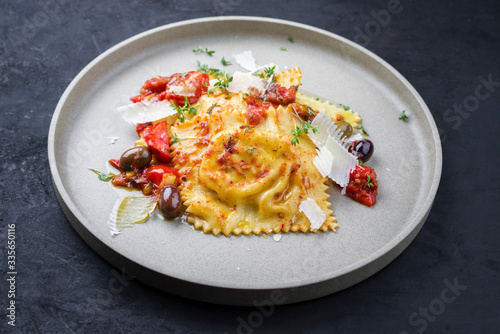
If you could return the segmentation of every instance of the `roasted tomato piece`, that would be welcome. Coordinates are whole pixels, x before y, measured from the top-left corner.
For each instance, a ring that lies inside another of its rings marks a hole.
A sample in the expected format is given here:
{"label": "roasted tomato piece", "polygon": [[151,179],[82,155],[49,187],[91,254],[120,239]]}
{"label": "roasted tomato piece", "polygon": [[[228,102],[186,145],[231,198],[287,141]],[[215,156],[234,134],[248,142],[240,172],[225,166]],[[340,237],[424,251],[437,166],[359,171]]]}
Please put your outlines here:
{"label": "roasted tomato piece", "polygon": [[139,95],[135,96],[131,98],[130,99],[131,102],[136,103],[143,101],[145,98],[145,96],[143,95]]}
{"label": "roasted tomato piece", "polygon": [[173,101],[182,106],[185,104],[186,96],[190,104],[196,103],[201,96],[207,92],[209,83],[209,74],[198,71],[191,71],[186,73],[178,73],[171,76],[165,91],[165,99]]}
{"label": "roasted tomato piece", "polygon": [[278,84],[274,83],[268,89],[264,95],[266,100],[267,101],[275,104],[284,105],[295,102],[297,87],[292,85],[290,88],[286,88]]}
{"label": "roasted tomato piece", "polygon": [[351,171],[350,176],[350,180],[346,188],[346,194],[356,201],[363,204],[368,206],[372,206],[376,204],[376,199],[378,192],[378,183],[376,179],[377,176],[373,168],[367,166],[361,165],[357,165],[356,168]]}
{"label": "roasted tomato piece", "polygon": [[140,93],[144,96],[146,96],[152,94],[156,94],[160,93],[165,90],[167,85],[171,79],[171,77],[167,77],[157,76],[146,81],[144,85],[142,87],[140,91]]}
{"label": "roasted tomato piece", "polygon": [[141,135],[141,134],[144,130],[145,129],[153,124],[152,122],[147,122],[145,123],[138,123],[136,126],[136,131],[139,136]]}
{"label": "roasted tomato piece", "polygon": [[169,138],[168,129],[166,121],[162,121],[143,129],[143,135],[145,140],[149,148],[155,157],[162,162],[169,162],[171,157],[169,149]]}
{"label": "roasted tomato piece", "polygon": [[179,174],[177,170],[173,167],[161,164],[157,164],[159,165],[155,165],[148,167],[145,171],[145,176],[146,180],[150,181],[159,186],[162,181],[165,174],[170,174],[175,176],[178,181],[179,177]]}
{"label": "roasted tomato piece", "polygon": [[109,164],[117,169],[121,170],[120,166],[119,159],[110,159],[109,162]]}

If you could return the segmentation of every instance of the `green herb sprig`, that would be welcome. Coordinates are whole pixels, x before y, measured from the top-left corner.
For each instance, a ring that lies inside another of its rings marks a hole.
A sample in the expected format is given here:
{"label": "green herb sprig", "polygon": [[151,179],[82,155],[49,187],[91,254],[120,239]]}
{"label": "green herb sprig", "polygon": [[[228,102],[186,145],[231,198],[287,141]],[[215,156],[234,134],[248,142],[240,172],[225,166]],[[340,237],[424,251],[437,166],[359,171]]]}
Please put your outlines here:
{"label": "green herb sprig", "polygon": [[195,107],[191,106],[187,97],[186,95],[184,98],[184,104],[182,107],[174,104],[172,102],[171,107],[172,107],[176,110],[177,114],[177,116],[180,122],[184,122],[186,119],[186,113],[196,115],[197,112]]}
{"label": "green herb sprig", "polygon": [[368,187],[369,188],[374,187],[374,184],[371,182],[372,180],[370,176],[371,175],[367,175],[367,180],[364,186],[364,187]]}
{"label": "green herb sprig", "polygon": [[362,124],[359,124],[357,128],[364,134],[368,136],[369,136],[369,134],[363,126]]}
{"label": "green herb sprig", "polygon": [[229,61],[225,60],[225,57],[222,57],[221,62],[222,65],[227,66],[231,65],[232,63]]}
{"label": "green herb sprig", "polygon": [[400,115],[399,120],[403,120],[404,121],[408,120],[408,115],[407,117],[406,112],[404,109]]}
{"label": "green herb sprig", "polygon": [[269,78],[274,75],[275,67],[277,66],[272,66],[274,67],[265,67],[263,71],[257,75],[261,78],[266,79],[264,78]]}
{"label": "green herb sprig", "polygon": [[89,169],[93,172],[96,173],[98,177],[101,181],[105,181],[106,182],[111,180],[117,175],[113,173],[105,174],[99,171],[94,169]]}
{"label": "green herb sprig", "polygon": [[197,62],[197,66],[198,64],[197,70],[203,72],[210,74],[218,75],[222,75],[223,73],[220,69],[214,68],[210,68],[207,64],[203,64],[203,66],[198,60]]}
{"label": "green herb sprig", "polygon": [[306,135],[310,130],[314,133],[319,133],[319,131],[320,131],[318,127],[312,126],[310,121],[305,121],[300,127],[298,126],[295,127],[295,130],[292,130],[292,135],[293,137],[291,141],[294,146],[295,146],[300,143],[299,142],[299,138],[297,137],[301,136],[301,135],[303,131]]}
{"label": "green herb sprig", "polygon": [[205,53],[210,56],[214,56],[212,55],[216,52],[213,50],[208,50],[208,48],[203,49],[200,47],[196,49],[193,49],[193,52],[196,53]]}
{"label": "green herb sprig", "polygon": [[350,109],[350,107],[343,104],[339,104],[339,106],[343,108],[345,111],[349,111]]}
{"label": "green herb sprig", "polygon": [[252,147],[246,146],[244,147],[250,151],[250,154],[252,157],[255,149],[255,147]]}
{"label": "green herb sprig", "polygon": [[227,89],[229,85],[229,83],[233,80],[233,76],[231,76],[227,74],[225,74],[218,78],[216,83],[214,83],[214,87],[216,87],[227,93]]}
{"label": "green herb sprig", "polygon": [[172,137],[171,142],[173,144],[179,142],[181,140],[183,140],[179,138],[176,133],[172,133]]}

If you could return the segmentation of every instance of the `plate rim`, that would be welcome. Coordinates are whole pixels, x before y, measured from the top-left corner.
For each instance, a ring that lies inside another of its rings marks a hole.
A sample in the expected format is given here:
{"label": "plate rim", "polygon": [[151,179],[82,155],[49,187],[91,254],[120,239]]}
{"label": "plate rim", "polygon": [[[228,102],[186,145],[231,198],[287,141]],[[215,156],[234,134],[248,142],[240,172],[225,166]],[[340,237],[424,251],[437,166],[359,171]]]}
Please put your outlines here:
{"label": "plate rim", "polygon": [[[125,46],[152,34],[178,27],[210,22],[245,21],[264,22],[295,27],[324,35],[344,43],[371,58],[388,70],[410,91],[424,113],[431,130],[435,153],[434,159],[435,165],[432,181],[424,201],[413,217],[408,217],[408,225],[392,238],[389,243],[362,259],[324,275],[311,277],[296,285],[271,284],[263,289],[292,288],[325,282],[361,269],[401,246],[401,250],[376,272],[392,261],[405,249],[415,237],[425,222],[426,217],[430,211],[438,189],[442,171],[442,152],[441,141],[435,121],[429,109],[420,95],[404,76],[400,74],[397,70],[384,60],[369,50],[341,36],[323,29],[301,23],[280,19],[251,16],[225,16],[221,17],[206,17],[175,22],[157,27],[132,36],[106,50],[95,58],[78,73],[65,90],[58,102],[51,120],[48,137],[48,158],[53,183],[61,206],[65,205],[87,232],[93,235],[83,223],[87,221],[70,197],[59,174],[56,161],[55,142],[55,135],[60,115],[70,93],[87,72],[99,62]],[[65,212],[66,215],[80,236],[101,256],[114,266],[114,261],[95,249],[91,243],[85,239]],[[256,290],[237,286],[225,286],[213,285],[213,287],[246,290]],[[147,269],[153,270],[121,254],[123,258]],[[103,240],[94,235],[97,241],[109,247]],[[189,283],[211,286],[209,284],[193,281]],[[168,275],[172,278],[182,280],[186,279]],[[359,280],[367,279],[371,274]]]}

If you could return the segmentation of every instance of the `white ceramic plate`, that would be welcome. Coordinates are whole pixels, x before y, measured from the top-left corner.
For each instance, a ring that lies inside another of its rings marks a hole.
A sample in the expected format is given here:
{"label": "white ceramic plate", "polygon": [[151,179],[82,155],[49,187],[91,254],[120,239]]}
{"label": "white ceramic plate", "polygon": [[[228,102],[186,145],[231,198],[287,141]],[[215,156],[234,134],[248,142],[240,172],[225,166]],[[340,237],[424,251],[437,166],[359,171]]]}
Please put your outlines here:
{"label": "white ceramic plate", "polygon": [[[420,96],[400,74],[378,57],[346,39],[316,28],[282,20],[247,17],[217,17],[180,22],[151,30],[131,38],[103,53],[79,73],[62,96],[53,116],[48,140],[49,158],[54,183],[62,206],[71,223],[86,242],[113,265],[160,289],[191,298],[218,303],[249,305],[255,300],[270,299],[277,290],[284,295],[279,303],[290,303],[319,297],[350,286],[374,274],[403,251],[419,231],[429,212],[439,183],[442,162],[440,141],[432,116]],[[301,90],[313,93],[320,98],[348,105],[362,116],[364,125],[375,145],[375,154],[369,163],[378,173],[379,191],[378,204],[370,209],[340,194],[338,189],[331,189],[331,202],[340,226],[337,232],[311,234],[295,233],[283,234],[280,242],[265,236],[216,237],[204,234],[181,222],[166,222],[156,217],[112,237],[106,222],[118,194],[111,186],[98,180],[89,168],[105,170],[107,159],[119,157],[137,138],[133,127],[124,122],[114,109],[127,103],[130,97],[137,94],[144,81],[156,75],[164,75],[196,69],[198,62],[222,69],[220,60],[223,56],[234,64],[223,69],[229,72],[240,70],[232,55],[251,49],[258,64],[275,63],[281,70],[299,65],[303,74]],[[212,57],[192,52],[199,47],[217,51]],[[398,119],[402,110],[406,110],[410,120],[405,122]],[[119,137],[115,144],[108,144],[109,137]]]}

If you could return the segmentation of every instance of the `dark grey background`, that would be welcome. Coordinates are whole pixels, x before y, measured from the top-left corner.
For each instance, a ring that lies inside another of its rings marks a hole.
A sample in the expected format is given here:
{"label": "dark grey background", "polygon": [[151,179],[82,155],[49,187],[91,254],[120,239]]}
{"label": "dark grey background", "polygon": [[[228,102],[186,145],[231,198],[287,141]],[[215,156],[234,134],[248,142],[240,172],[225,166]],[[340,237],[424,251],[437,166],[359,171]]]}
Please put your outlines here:
{"label": "dark grey background", "polygon": [[[2,136],[0,170],[1,225],[0,230],[1,328],[7,332],[114,333],[142,332],[197,333],[206,332],[249,333],[300,332],[323,333],[489,333],[498,332],[500,303],[499,244],[500,227],[497,210],[500,190],[498,131],[500,96],[500,4],[496,1],[401,1],[402,12],[391,16],[391,23],[368,31],[370,38],[360,38],[360,32],[378,27],[374,14],[386,9],[390,1],[258,1],[226,0],[204,1],[49,1],[0,1],[0,130]],[[81,69],[102,52],[123,40],[151,28],[182,20],[217,15],[245,15],[281,18],[315,26],[359,42],[391,64],[409,80],[427,103],[442,134],[444,163],[441,183],[434,206],[423,229],[407,250],[385,269],[363,282],[344,291],[317,300],[274,308],[271,315],[259,317],[256,308],[217,306],[190,301],[164,293],[135,281],[127,281],[120,292],[109,288],[119,273],[89,248],[71,227],[58,204],[52,185],[47,158],[47,134],[54,109],[61,94]],[[7,326],[7,224],[16,223],[17,250],[16,327]],[[496,82],[487,98],[479,77]],[[466,103],[463,114],[453,111],[454,106]],[[459,289],[454,293],[446,286],[459,284]],[[478,88],[482,99],[475,98]]]}

